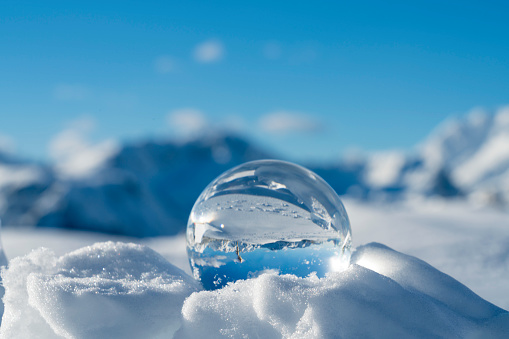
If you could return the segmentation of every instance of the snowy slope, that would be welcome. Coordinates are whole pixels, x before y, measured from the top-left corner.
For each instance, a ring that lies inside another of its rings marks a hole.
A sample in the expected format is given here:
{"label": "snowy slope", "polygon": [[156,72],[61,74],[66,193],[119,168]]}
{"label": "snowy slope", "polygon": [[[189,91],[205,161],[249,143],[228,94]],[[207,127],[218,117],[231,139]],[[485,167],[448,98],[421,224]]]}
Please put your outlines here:
{"label": "snowy slope", "polygon": [[452,120],[442,126],[424,143],[422,150],[425,164],[428,168],[441,167],[447,169],[455,183],[468,193],[481,193],[492,194],[493,198],[498,194],[500,198],[509,197],[509,107],[498,110],[494,115],[482,112],[473,112],[465,118]]}
{"label": "snowy slope", "polygon": [[492,114],[482,111],[474,111],[463,117],[452,118],[439,125],[422,144],[418,146],[412,155],[397,151],[380,152],[367,156],[361,169],[363,182],[372,198],[384,198],[388,200],[416,195],[451,197],[466,196],[481,203],[502,206],[509,205],[509,107],[504,107]]}
{"label": "snowy slope", "polygon": [[51,204],[51,199],[42,199],[44,192],[51,186],[54,181],[54,174],[51,168],[41,165],[17,159],[11,156],[4,156],[0,155],[0,216],[4,223],[8,225],[33,225],[37,223],[46,210],[45,205]]}

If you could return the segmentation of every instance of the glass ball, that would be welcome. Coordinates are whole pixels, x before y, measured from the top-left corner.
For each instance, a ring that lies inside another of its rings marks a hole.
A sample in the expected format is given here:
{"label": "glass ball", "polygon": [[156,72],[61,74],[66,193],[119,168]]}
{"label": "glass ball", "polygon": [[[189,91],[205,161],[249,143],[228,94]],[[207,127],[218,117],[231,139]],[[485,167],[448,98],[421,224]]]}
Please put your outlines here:
{"label": "glass ball", "polygon": [[254,277],[265,272],[277,272],[281,274],[292,274],[303,277],[313,274],[323,278],[327,273],[340,271],[348,267],[350,259],[351,237],[351,228],[345,208],[335,191],[320,177],[308,169],[288,162],[276,160],[260,160],[246,163],[225,172],[210,183],[200,195],[191,212],[187,227],[187,251],[193,275],[207,289],[216,289],[236,280]]}

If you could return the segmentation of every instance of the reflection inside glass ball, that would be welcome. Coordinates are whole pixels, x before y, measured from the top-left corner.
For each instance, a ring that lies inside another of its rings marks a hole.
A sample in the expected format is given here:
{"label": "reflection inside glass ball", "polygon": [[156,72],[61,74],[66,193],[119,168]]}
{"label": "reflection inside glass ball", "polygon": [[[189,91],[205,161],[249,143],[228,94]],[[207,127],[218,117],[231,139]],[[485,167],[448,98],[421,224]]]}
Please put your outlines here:
{"label": "reflection inside glass ball", "polygon": [[281,274],[292,274],[302,277],[314,274],[322,278],[326,273],[341,271],[349,265],[351,241],[351,231],[348,216],[341,201],[335,192],[324,180],[314,173],[300,166],[287,162],[276,160],[260,160],[246,163],[225,172],[208,185],[196,202],[190,215],[187,228],[187,248],[190,264],[195,278],[201,281],[205,289],[217,289],[235,280],[253,277],[265,272],[277,272]]}

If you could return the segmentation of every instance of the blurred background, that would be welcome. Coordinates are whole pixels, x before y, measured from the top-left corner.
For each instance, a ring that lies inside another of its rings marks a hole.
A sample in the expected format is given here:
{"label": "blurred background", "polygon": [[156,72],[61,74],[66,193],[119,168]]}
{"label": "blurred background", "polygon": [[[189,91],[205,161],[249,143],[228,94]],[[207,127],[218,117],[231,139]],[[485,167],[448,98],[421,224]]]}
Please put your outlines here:
{"label": "blurred background", "polygon": [[365,1],[342,3],[326,2],[274,1],[240,2],[236,1],[132,2],[3,1],[0,7],[0,217],[6,226],[45,226],[89,230],[140,237],[177,234],[184,230],[191,207],[201,191],[215,176],[242,162],[264,158],[276,158],[296,162],[318,172],[342,197],[366,204],[396,204],[409,201],[462,201],[466,209],[480,206],[508,212],[509,199],[509,5],[502,1],[482,2],[469,1],[383,2]]}

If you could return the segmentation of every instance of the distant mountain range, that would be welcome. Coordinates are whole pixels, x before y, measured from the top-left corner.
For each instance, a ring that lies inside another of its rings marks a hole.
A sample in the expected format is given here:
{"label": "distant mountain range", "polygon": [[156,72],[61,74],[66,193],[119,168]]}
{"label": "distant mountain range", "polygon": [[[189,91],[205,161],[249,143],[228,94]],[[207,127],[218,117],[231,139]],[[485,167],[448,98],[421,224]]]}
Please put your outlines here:
{"label": "distant mountain range", "polygon": [[[66,160],[66,164],[42,165],[17,159],[11,155],[0,154],[0,217],[7,226],[31,225],[89,230],[140,237],[175,234],[183,231],[195,200],[208,183],[224,171],[244,162],[273,157],[270,153],[259,148],[239,136],[212,132],[201,138],[187,142],[149,141],[130,143],[115,148],[111,147],[99,153],[79,153]],[[324,178],[339,194],[365,200],[395,201],[414,196],[425,197],[464,198],[480,203],[501,206],[509,206],[509,108],[493,114],[473,113],[468,116],[447,121],[436,129],[424,143],[411,155],[395,151],[377,153],[367,156],[345,159],[333,164],[319,165],[303,164]]]}

